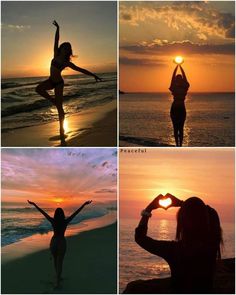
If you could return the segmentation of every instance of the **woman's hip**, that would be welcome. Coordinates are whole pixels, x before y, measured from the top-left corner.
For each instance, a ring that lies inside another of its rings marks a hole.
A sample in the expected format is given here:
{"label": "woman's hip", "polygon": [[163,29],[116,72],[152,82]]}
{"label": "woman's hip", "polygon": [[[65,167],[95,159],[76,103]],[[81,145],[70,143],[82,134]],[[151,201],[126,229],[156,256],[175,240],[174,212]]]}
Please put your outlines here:
{"label": "woman's hip", "polygon": [[170,113],[172,119],[181,120],[185,120],[186,118],[186,109],[184,104],[178,105],[172,104],[171,108]]}
{"label": "woman's hip", "polygon": [[50,249],[52,254],[64,254],[66,250],[66,239],[63,237],[57,238],[59,237],[52,237],[50,244]]}

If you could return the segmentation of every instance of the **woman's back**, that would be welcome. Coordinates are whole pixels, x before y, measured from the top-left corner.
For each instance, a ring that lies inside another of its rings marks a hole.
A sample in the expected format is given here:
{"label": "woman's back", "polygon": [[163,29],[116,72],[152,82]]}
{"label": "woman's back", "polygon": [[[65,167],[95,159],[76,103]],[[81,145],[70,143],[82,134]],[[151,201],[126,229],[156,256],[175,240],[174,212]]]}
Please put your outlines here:
{"label": "woman's back", "polygon": [[207,293],[211,292],[213,285],[213,279],[215,266],[216,256],[216,251],[210,247],[208,248],[202,245],[192,245],[184,246],[182,242],[175,242],[175,248],[168,262],[170,266],[172,279],[172,286],[175,292],[180,293]]}
{"label": "woman's back", "polygon": [[186,245],[181,241],[165,241],[155,240],[147,236],[147,228],[144,226],[138,226],[136,229],[135,238],[136,242],[144,249],[151,253],[161,257],[166,260],[170,267],[171,273],[171,278],[173,293],[210,293],[213,286],[213,279],[217,252],[215,248],[201,244],[194,243]]}
{"label": "woman's back", "polygon": [[65,219],[63,220],[56,220],[55,217],[52,221],[52,225],[54,233],[54,236],[57,237],[64,237],[66,229],[68,224],[66,220]]}
{"label": "woman's back", "polygon": [[189,88],[189,83],[185,82],[184,82],[180,84],[175,84],[170,87],[170,90],[173,96],[174,100],[174,102],[184,102],[185,98],[187,94],[187,92]]}

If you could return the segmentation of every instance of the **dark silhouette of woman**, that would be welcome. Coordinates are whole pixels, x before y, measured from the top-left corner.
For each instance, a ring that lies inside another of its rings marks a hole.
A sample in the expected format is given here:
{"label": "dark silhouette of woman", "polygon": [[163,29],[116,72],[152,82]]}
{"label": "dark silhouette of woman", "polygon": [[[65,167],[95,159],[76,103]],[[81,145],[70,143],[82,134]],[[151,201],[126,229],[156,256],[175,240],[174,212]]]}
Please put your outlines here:
{"label": "dark silhouette of woman", "polygon": [[[59,47],[59,25],[55,20],[53,23],[56,27],[55,41],[54,46],[54,57],[51,62],[50,73],[50,77],[46,80],[40,83],[36,88],[36,92],[45,98],[49,100],[52,104],[56,106],[58,113],[59,117],[60,129],[60,133],[61,139],[64,139],[64,130],[63,126],[65,114],[63,108],[63,95],[64,81],[60,73],[67,67],[68,67],[74,70],[90,76],[94,77],[97,82],[102,80],[96,75],[92,73],[85,69],[79,67],[74,64],[70,61],[72,56],[73,56],[71,44],[67,42],[62,43]],[[54,89],[55,97],[51,96],[46,90]]]}
{"label": "dark silhouette of woman", "polygon": [[56,283],[55,287],[59,287],[60,282],[61,278],[62,268],[64,256],[66,252],[66,245],[65,232],[68,225],[72,220],[84,207],[92,202],[93,201],[88,201],[86,202],[77,210],[70,216],[67,219],[62,208],[57,208],[55,211],[54,216],[53,218],[49,216],[46,212],[36,205],[35,203],[28,200],[28,203],[32,205],[51,223],[53,230],[54,233],[50,243],[50,250],[54,260],[54,265],[56,273]]}
{"label": "dark silhouette of woman", "polygon": [[[181,65],[177,65],[173,73],[171,83],[169,90],[171,91],[174,100],[172,104],[170,114],[173,125],[174,130],[174,134],[176,145],[181,147],[183,142],[184,132],[184,125],[186,117],[185,98],[190,85],[187,80],[185,73]],[[179,66],[182,74],[183,75],[180,74],[176,75],[176,73]]]}
{"label": "dark silhouette of woman", "polygon": [[[166,260],[170,267],[171,272],[170,287],[167,293],[185,293],[192,294],[196,293],[200,294],[205,293],[205,294],[212,293],[214,272],[216,265],[216,260],[221,257],[220,246],[222,242],[222,233],[220,225],[220,221],[217,213],[214,209],[207,205],[200,199],[196,197],[192,197],[183,202],[169,193],[165,197],[159,195],[148,205],[146,209],[142,211],[142,217],[135,233],[135,241],[145,250]],[[159,208],[164,208],[159,205],[159,200],[165,198],[171,198],[172,204],[168,207],[180,207],[177,216],[176,241],[155,240],[147,236],[148,222],[152,211]],[[157,283],[155,293],[161,293]],[[159,280],[161,288],[161,280]]]}

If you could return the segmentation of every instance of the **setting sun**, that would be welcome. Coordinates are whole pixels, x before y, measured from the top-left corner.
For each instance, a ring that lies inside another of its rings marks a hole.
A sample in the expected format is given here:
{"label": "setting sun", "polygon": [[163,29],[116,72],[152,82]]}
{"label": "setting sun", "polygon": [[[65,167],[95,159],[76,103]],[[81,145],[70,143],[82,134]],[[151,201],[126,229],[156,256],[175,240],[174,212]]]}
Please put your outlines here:
{"label": "setting sun", "polygon": [[170,198],[165,198],[167,199],[161,199],[159,200],[159,204],[160,206],[165,208],[169,206],[169,204],[170,206],[172,202]]}
{"label": "setting sun", "polygon": [[174,60],[175,63],[177,64],[181,64],[185,61],[184,60],[182,56],[176,56]]}

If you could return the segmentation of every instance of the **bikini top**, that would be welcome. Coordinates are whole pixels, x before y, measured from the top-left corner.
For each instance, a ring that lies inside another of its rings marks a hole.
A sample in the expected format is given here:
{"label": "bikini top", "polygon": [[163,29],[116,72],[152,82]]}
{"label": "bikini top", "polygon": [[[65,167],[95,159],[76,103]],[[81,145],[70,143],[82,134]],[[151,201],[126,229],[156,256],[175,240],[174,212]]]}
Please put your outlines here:
{"label": "bikini top", "polygon": [[62,71],[65,67],[64,63],[61,63],[54,59],[51,61],[51,66],[53,66],[61,71],[61,69]]}

